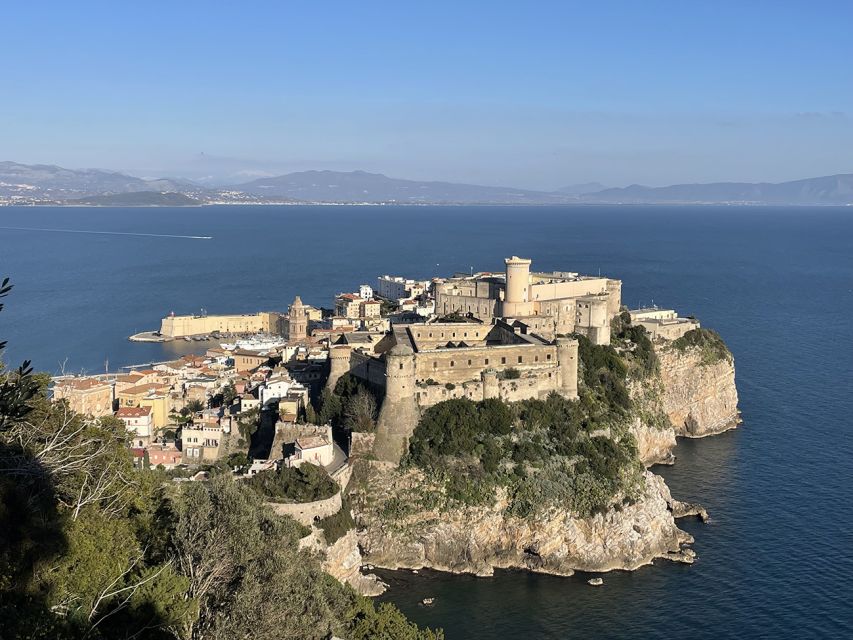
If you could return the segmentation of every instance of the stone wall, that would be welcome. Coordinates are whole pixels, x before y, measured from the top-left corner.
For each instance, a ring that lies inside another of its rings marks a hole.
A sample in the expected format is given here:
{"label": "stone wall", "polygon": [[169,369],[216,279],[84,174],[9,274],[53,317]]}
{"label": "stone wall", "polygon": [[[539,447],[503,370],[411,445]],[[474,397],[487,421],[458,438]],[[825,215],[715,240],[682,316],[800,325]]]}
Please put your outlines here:
{"label": "stone wall", "polygon": [[340,511],[342,504],[340,491],[328,499],[304,503],[289,503],[265,502],[278,516],[288,516],[292,517],[302,524],[308,526],[312,524],[315,518],[321,519],[333,515]]}

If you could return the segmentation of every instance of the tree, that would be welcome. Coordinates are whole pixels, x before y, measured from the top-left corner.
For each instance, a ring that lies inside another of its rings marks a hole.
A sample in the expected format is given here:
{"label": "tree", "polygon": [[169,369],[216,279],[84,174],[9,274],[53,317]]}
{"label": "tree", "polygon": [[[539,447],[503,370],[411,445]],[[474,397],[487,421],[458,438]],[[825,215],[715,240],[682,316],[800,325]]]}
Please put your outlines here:
{"label": "tree", "polygon": [[229,382],[228,384],[224,386],[221,392],[224,406],[230,406],[234,401],[238,395],[235,387],[233,383]]}
{"label": "tree", "polygon": [[[29,402],[38,392],[39,387],[38,382],[33,375],[33,371],[29,361],[24,361],[22,365],[12,372],[5,372],[2,362],[0,362],[0,431],[4,430],[18,420],[26,416],[31,409]],[[0,299],[5,298],[13,288],[7,276],[0,284]],[[0,341],[0,356],[6,346],[6,341]],[[0,303],[0,312],[3,308],[3,303]]]}
{"label": "tree", "polygon": [[350,397],[346,403],[344,413],[344,426],[351,431],[362,432],[371,432],[375,430],[377,414],[377,406],[376,401],[371,393],[361,387],[354,395]]}
{"label": "tree", "polygon": [[203,411],[205,407],[204,403],[197,399],[192,399],[186,404],[186,408],[193,414]]}

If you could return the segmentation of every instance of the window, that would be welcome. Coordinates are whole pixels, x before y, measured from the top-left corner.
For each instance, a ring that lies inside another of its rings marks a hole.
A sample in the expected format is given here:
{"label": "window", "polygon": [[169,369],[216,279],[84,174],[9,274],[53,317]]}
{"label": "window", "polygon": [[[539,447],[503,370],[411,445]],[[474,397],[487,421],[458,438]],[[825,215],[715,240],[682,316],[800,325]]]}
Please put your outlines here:
{"label": "window", "polygon": [[399,364],[399,368],[401,371],[404,367],[404,364],[402,363]]}
{"label": "window", "polygon": [[489,365],[489,359],[487,358],[485,358],[484,363],[485,365]]}
{"label": "window", "polygon": [[518,356],[517,361],[518,363],[522,363],[523,359],[523,357],[522,356]]}
{"label": "window", "polygon": [[538,362],[539,361],[539,357],[537,354],[534,359],[535,362]]}
{"label": "window", "polygon": [[438,364],[437,361],[434,361],[433,364],[433,369],[437,369]]}
{"label": "window", "polygon": [[467,364],[470,366],[472,364],[472,360],[470,359],[468,359]]}
{"label": "window", "polygon": [[501,360],[501,364],[506,364],[506,357],[502,357]]}
{"label": "window", "polygon": [[454,367],[455,364],[453,360],[451,360],[450,363],[450,367]]}

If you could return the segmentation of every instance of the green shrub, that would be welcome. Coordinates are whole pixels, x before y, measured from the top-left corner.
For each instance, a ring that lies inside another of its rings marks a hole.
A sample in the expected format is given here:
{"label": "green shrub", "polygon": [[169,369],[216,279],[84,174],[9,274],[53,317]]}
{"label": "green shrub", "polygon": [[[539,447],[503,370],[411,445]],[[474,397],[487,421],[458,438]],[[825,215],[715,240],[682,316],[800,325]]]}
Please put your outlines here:
{"label": "green shrub", "polygon": [[721,360],[731,360],[731,354],[724,342],[717,332],[704,328],[697,328],[687,332],[681,337],[673,341],[671,346],[682,353],[688,349],[695,348],[701,349],[703,365],[715,364]]}
{"label": "green shrub", "polygon": [[323,468],[308,463],[304,463],[298,467],[283,467],[277,471],[263,471],[244,481],[246,485],[271,502],[294,503],[312,502],[332,497],[339,489],[338,485],[331,479]]}
{"label": "green shrub", "polygon": [[497,374],[500,379],[511,380],[515,380],[520,378],[521,374],[519,370],[515,368],[510,367]]}
{"label": "green shrub", "polygon": [[318,526],[322,529],[325,539],[328,544],[333,544],[338,540],[344,536],[347,532],[356,526],[351,514],[351,505],[348,498],[343,498],[340,511],[319,521]]}

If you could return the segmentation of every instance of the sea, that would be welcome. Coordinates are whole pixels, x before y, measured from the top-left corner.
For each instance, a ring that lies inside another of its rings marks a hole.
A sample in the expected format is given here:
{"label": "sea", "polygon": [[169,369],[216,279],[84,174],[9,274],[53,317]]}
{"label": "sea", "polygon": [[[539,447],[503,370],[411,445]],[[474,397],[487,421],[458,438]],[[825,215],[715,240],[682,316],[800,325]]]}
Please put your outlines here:
{"label": "sea", "polygon": [[[429,572],[382,572],[391,589],[379,599],[396,603],[417,624],[443,627],[447,638],[853,638],[853,208],[588,206],[567,207],[223,206],[196,208],[0,208],[0,278],[8,274],[14,286],[0,315],[0,340],[9,340],[3,359],[10,366],[29,358],[38,370],[94,373],[163,360],[207,346],[203,343],[138,344],[126,340],[132,333],[156,329],[165,314],[284,311],[298,293],[306,303],[330,307],[334,295],[387,274],[417,278],[502,269],[505,256],[532,257],[534,269],[603,274],[623,280],[623,302],[633,308],[653,304],[695,316],[722,335],[734,354],[743,423],[738,429],[706,439],[680,441],[673,467],[656,467],[678,499],[701,502],[712,516],[709,524],[683,519],[680,525],[695,537],[696,563],[690,566],[659,561],[635,571],[606,573],[603,587],[590,587],[585,573],[563,578],[506,570],[486,579]],[[419,604],[423,598],[435,598],[432,607]]]}

